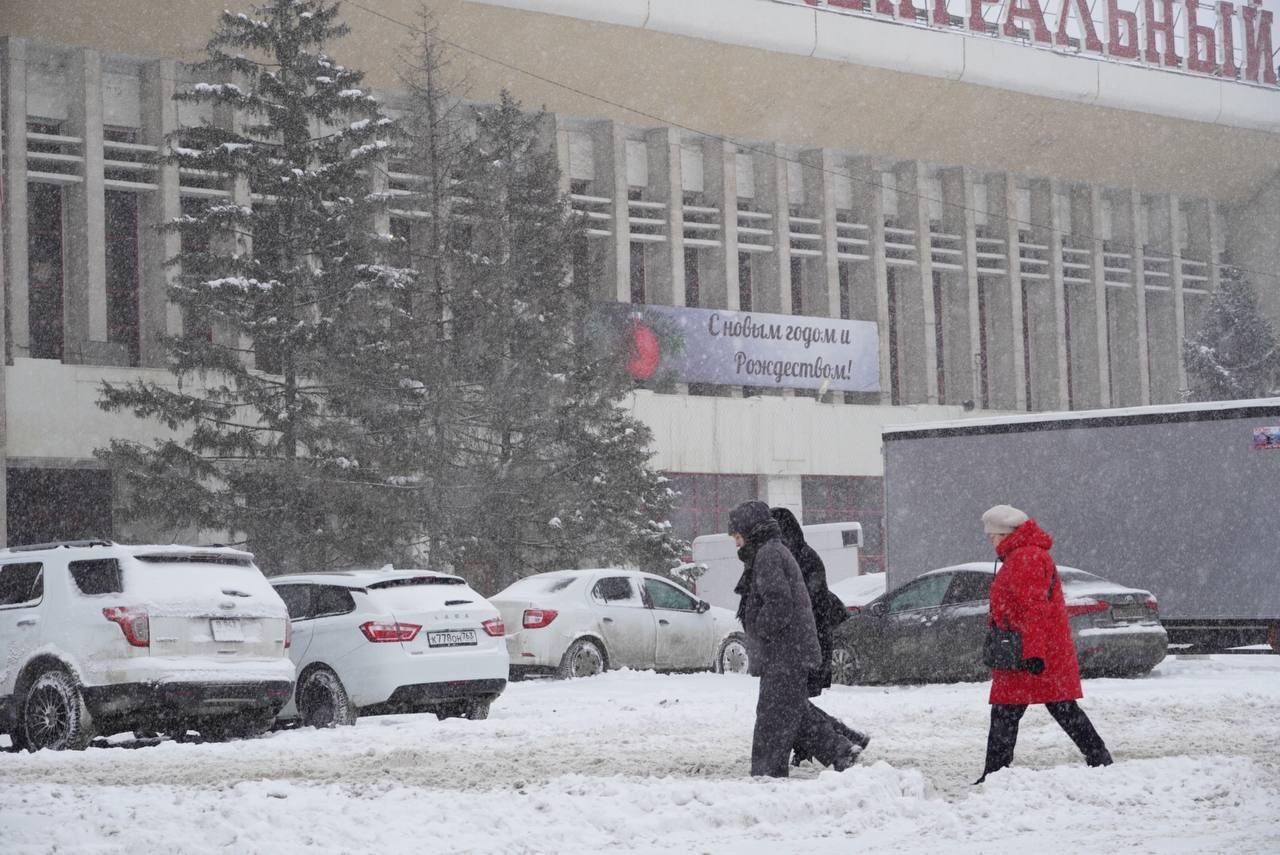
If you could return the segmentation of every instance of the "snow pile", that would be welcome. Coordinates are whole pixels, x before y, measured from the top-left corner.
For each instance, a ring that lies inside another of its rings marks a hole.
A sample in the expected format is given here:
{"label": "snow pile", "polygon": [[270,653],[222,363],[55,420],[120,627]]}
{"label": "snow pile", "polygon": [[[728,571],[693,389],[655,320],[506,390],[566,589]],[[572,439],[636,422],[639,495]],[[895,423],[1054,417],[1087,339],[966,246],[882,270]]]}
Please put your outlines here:
{"label": "snow pile", "polygon": [[1089,769],[1043,710],[1031,709],[1024,720],[1016,764],[975,788],[986,735],[986,683],[884,688],[839,688],[822,696],[820,705],[873,734],[864,763],[840,774],[802,765],[788,781],[753,780],[746,776],[757,681],[736,675],[659,675],[624,671],[570,683],[538,681],[510,685],[487,721],[436,720],[430,716],[365,717],[354,729],[289,731],[248,742],[0,756],[0,840],[4,852],[433,852],[572,853],[596,851],[745,853],[891,851],[906,853],[1052,852],[1275,853],[1280,847],[1280,656],[1240,656],[1166,661],[1149,680],[1086,680],[1084,703],[1118,760],[1108,769]]}

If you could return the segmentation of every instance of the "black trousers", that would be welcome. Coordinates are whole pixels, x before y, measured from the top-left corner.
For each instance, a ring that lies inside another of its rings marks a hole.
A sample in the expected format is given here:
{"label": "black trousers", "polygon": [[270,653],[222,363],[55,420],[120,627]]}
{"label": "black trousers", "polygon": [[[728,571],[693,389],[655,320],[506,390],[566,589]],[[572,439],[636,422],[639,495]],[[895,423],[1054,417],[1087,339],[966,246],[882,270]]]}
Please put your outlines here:
{"label": "black trousers", "polygon": [[[1102,739],[1083,710],[1073,700],[1045,704],[1046,709],[1072,740],[1082,753],[1090,766],[1110,765],[1112,759]],[[1026,705],[997,705],[991,705],[991,718],[985,766],[983,776],[1008,766],[1012,763],[1021,718],[1027,709]]]}
{"label": "black trousers", "polygon": [[842,752],[849,752],[849,742],[835,731],[830,717],[809,702],[807,671],[782,668],[766,668],[761,675],[752,748],[751,772],[753,776],[787,777],[793,746],[802,745],[820,762],[830,766]]}

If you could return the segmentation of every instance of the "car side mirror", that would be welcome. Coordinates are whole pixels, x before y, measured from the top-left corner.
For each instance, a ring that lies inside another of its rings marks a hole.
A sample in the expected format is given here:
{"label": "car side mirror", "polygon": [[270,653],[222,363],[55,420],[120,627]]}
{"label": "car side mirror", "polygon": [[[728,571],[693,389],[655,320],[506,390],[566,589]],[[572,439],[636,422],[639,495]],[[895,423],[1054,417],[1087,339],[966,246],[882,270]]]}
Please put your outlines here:
{"label": "car side mirror", "polygon": [[883,617],[888,611],[887,603],[883,601],[878,601],[873,603],[868,607],[868,611],[875,617]]}
{"label": "car side mirror", "polygon": [[705,601],[699,600],[696,608],[696,612],[700,614],[708,612],[710,608],[710,604]]}

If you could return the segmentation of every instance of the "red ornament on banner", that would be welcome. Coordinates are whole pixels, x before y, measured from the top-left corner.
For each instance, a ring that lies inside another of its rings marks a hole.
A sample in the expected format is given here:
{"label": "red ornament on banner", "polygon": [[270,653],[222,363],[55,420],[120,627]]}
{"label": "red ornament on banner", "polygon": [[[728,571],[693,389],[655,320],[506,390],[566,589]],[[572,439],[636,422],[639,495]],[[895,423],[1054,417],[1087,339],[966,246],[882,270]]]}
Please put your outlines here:
{"label": "red ornament on banner", "polygon": [[627,368],[628,373],[636,380],[642,381],[650,378],[656,373],[660,359],[660,348],[657,336],[652,329],[638,318],[632,321],[630,352]]}

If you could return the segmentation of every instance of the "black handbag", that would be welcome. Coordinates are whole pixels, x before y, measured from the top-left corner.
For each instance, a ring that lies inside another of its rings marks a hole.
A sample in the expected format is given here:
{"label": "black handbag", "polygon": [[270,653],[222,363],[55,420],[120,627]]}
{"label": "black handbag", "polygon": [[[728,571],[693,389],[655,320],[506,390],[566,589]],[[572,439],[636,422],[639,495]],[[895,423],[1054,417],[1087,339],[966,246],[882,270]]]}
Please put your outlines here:
{"label": "black handbag", "polygon": [[[989,626],[983,647],[983,663],[990,668],[998,670],[1017,671],[1025,670],[1023,655],[1021,633],[1010,628],[1007,618],[1004,630],[995,625]],[[1055,571],[1047,593],[1047,599],[1052,601],[1058,578]]]}
{"label": "black handbag", "polygon": [[989,627],[983,646],[983,661],[986,666],[998,670],[1018,671],[1023,669],[1022,646],[1021,634],[1017,631],[1009,628],[1006,620],[1006,627],[1002,629],[994,625]]}

